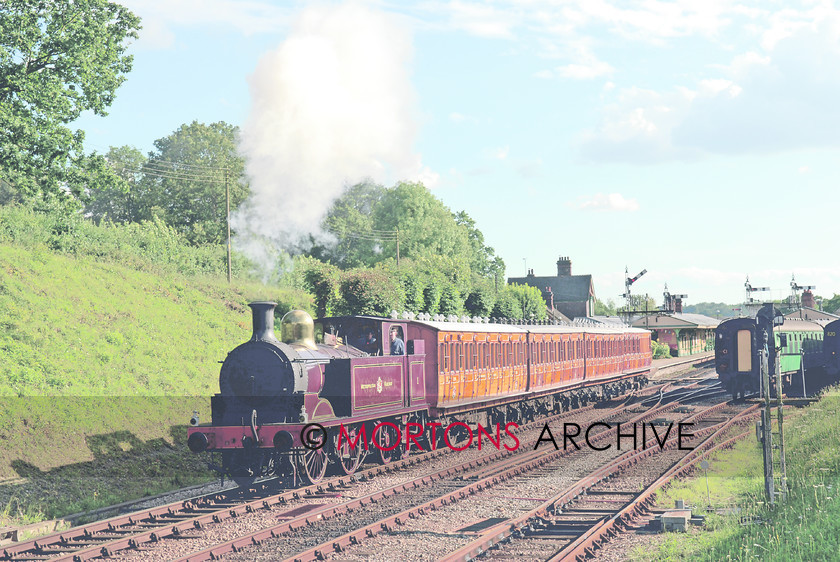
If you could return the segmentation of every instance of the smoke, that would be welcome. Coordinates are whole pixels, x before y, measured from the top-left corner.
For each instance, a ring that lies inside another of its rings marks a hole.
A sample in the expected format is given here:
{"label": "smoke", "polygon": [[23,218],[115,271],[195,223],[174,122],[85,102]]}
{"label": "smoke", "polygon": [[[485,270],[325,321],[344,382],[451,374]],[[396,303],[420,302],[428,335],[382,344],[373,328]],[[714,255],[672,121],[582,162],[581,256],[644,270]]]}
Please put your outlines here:
{"label": "smoke", "polygon": [[237,249],[255,260],[266,260],[279,249],[295,252],[311,234],[320,239],[319,224],[332,201],[349,185],[368,179],[382,183],[405,179],[418,179],[430,173],[421,167],[419,154],[413,153],[415,98],[408,71],[412,53],[411,34],[395,17],[352,2],[338,6],[309,6],[304,10],[279,48],[264,55],[250,79],[251,111],[242,129],[240,147],[246,158],[252,196],[232,217]]}

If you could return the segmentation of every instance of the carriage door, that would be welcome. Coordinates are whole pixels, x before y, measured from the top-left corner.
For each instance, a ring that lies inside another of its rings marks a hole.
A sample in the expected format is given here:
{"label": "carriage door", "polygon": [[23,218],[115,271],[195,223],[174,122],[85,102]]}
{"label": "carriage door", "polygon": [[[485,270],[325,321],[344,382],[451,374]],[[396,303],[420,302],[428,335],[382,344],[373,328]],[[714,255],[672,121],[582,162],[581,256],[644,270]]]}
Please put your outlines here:
{"label": "carriage door", "polygon": [[750,330],[739,330],[737,333],[737,372],[752,372],[752,335]]}
{"label": "carriage door", "polygon": [[[409,380],[407,354],[408,350],[407,333],[407,324],[400,322],[386,322],[382,322],[383,344],[383,353],[391,359],[388,364],[393,366],[395,374],[393,378],[400,380],[394,380],[394,384],[399,384],[400,392],[404,406],[408,406],[408,396]],[[396,338],[402,343],[393,345],[391,334],[393,330],[396,334]],[[402,352],[392,354],[392,349]]]}

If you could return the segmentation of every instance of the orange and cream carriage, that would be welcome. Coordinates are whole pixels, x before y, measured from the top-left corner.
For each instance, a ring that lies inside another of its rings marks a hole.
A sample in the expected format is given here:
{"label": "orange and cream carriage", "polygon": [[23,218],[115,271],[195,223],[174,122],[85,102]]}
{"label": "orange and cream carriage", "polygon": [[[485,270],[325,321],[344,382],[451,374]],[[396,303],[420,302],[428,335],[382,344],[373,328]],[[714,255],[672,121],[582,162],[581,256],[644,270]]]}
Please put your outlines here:
{"label": "orange and cream carriage", "polygon": [[[220,371],[220,392],[211,398],[212,423],[188,429],[188,446],[195,452],[207,451],[222,456],[218,470],[242,483],[273,475],[300,477],[313,483],[323,478],[329,466],[342,473],[353,473],[369,453],[383,464],[408,453],[408,445],[432,447],[437,444],[425,429],[429,424],[492,425],[526,421],[540,414],[566,409],[643,385],[651,363],[649,331],[622,327],[590,327],[403,320],[374,317],[333,317],[314,321],[303,311],[292,311],[282,318],[280,341],[274,336],[274,303],[252,303],[254,332],[251,339],[229,353]],[[391,339],[402,339],[404,354],[391,355]],[[413,442],[401,434],[416,429]]]}

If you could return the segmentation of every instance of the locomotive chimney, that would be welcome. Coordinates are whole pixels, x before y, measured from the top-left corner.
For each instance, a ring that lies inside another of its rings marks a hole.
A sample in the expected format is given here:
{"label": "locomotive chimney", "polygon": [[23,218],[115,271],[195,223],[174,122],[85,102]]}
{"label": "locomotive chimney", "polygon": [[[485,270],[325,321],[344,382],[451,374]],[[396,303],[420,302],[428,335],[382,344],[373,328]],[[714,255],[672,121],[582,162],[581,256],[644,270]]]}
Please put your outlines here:
{"label": "locomotive chimney", "polygon": [[251,341],[277,341],[274,332],[274,310],[277,303],[273,302],[261,301],[259,302],[253,302],[248,305],[252,308],[253,330]]}

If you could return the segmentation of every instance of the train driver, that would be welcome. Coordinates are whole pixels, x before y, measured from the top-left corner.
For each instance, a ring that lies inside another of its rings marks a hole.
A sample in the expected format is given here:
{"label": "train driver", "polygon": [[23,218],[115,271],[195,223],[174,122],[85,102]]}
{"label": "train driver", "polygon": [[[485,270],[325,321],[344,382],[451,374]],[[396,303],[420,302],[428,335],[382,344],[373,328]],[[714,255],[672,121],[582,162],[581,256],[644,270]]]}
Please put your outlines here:
{"label": "train driver", "polygon": [[391,342],[390,349],[390,355],[405,355],[405,348],[403,339],[401,337],[401,328],[397,326],[392,326],[390,330],[390,338]]}

